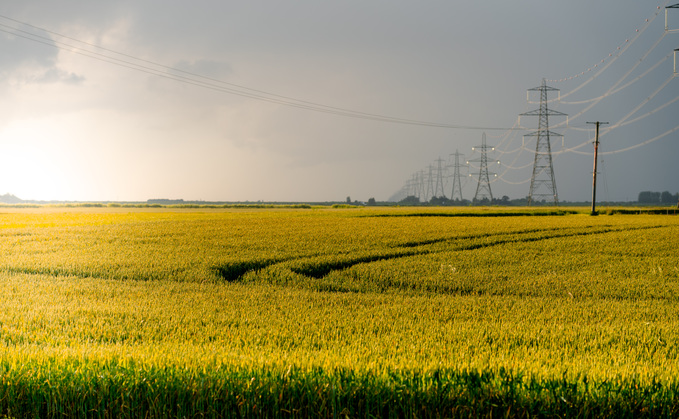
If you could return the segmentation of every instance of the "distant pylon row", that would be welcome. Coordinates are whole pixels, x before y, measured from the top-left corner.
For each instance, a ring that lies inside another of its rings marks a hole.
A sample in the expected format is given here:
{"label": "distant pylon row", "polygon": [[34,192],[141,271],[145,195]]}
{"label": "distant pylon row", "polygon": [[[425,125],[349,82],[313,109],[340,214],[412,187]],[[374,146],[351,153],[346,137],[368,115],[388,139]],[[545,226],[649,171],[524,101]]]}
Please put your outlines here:
{"label": "distant pylon row", "polygon": [[[476,176],[477,186],[472,203],[493,203],[490,177],[497,177],[496,173],[490,172],[488,168],[488,153],[495,149],[487,144],[485,131],[482,135],[482,144],[471,149],[475,152],[481,153],[479,158],[461,163],[460,158],[464,156],[457,151],[452,155],[454,162],[447,164],[439,157],[436,161],[436,166],[430,164],[427,170],[422,170],[414,174],[398,194],[402,198],[415,198],[420,202],[429,202],[435,199],[448,199],[445,192],[447,188],[446,183],[451,180],[453,185],[447,185],[450,189],[450,199],[463,201],[461,168],[469,170],[469,162],[479,163],[479,170]],[[528,89],[529,92],[534,91],[540,93],[540,105],[538,109],[520,114],[520,116],[538,116],[538,126],[536,131],[528,133],[524,137],[537,137],[533,167],[528,198],[528,205],[551,202],[558,206],[558,197],[552,159],[550,137],[563,137],[559,134],[549,130],[549,116],[568,116],[563,113],[548,108],[548,92],[555,92],[559,90],[546,85],[546,80],[544,79],[539,87]]]}
{"label": "distant pylon row", "polygon": [[421,202],[428,202],[433,199],[448,199],[446,192],[446,184],[451,178],[450,192],[450,199],[463,201],[462,188],[462,178],[461,169],[469,169],[469,162],[480,162],[480,168],[477,177],[477,187],[473,202],[492,202],[493,198],[490,183],[491,172],[488,171],[488,160],[487,153],[495,148],[486,144],[486,133],[482,135],[482,145],[473,147],[472,150],[480,152],[480,158],[462,163],[460,158],[465,156],[457,150],[451,156],[454,160],[448,164],[440,157],[436,160],[436,166],[430,164],[427,170],[422,170],[414,174],[407,182],[405,189],[406,196],[417,198]]}
{"label": "distant pylon row", "polygon": [[[415,197],[421,202],[428,202],[433,198],[456,199],[463,200],[462,193],[462,178],[460,169],[468,167],[460,162],[460,157],[465,157],[457,151],[450,156],[454,156],[454,162],[450,163],[440,157],[435,161],[436,165],[429,165],[426,170],[422,170],[413,174],[410,179],[406,182],[405,190],[402,194],[411,197]],[[445,193],[449,187],[451,191],[449,195]]]}

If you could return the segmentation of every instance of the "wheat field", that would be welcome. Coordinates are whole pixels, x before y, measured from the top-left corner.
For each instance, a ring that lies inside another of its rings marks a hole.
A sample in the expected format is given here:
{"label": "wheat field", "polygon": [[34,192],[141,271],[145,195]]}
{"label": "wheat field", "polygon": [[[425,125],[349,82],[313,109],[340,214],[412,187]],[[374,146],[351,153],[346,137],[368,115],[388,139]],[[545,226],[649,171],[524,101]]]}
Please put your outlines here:
{"label": "wheat field", "polygon": [[582,209],[532,210],[413,208],[20,208],[0,207],[0,413],[9,417],[335,417],[619,416],[679,417],[679,219],[672,215],[624,214],[591,217]]}

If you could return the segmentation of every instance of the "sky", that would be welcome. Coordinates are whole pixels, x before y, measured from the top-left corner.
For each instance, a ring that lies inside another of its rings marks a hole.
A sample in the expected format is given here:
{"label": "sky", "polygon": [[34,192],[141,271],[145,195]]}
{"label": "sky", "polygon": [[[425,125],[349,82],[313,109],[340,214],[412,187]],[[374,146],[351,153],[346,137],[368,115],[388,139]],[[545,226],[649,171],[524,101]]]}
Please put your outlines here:
{"label": "sky", "polygon": [[[539,96],[526,90],[540,86],[543,79],[561,95],[550,91],[548,107],[569,117],[550,117],[550,129],[564,137],[551,136],[554,175],[560,202],[591,200],[594,129],[588,122],[610,122],[602,125],[597,198],[604,201],[633,201],[644,190],[679,192],[676,160],[679,149],[679,101],[679,77],[673,77],[673,50],[679,47],[679,32],[665,32],[665,6],[676,2],[651,0],[489,1],[271,1],[174,0],[62,1],[0,1],[0,191],[28,200],[101,201],[142,201],[158,198],[211,201],[302,201],[387,200],[399,192],[414,175],[441,160],[450,163],[456,150],[472,163],[462,169],[464,199],[473,199],[479,170],[477,151],[484,133],[494,150],[488,155],[493,197],[523,198],[528,195],[537,140],[524,135],[536,130],[538,118],[518,115],[539,108]],[[679,29],[679,9],[669,10],[669,29]],[[446,196],[453,183],[446,179]]]}

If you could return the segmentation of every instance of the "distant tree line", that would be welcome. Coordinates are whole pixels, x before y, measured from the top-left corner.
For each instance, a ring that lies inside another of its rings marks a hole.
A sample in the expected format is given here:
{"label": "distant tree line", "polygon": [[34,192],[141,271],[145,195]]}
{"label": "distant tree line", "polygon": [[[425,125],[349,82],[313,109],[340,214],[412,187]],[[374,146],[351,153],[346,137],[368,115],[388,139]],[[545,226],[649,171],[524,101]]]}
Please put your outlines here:
{"label": "distant tree line", "polygon": [[[493,205],[500,206],[527,206],[529,201],[528,197],[515,199],[511,199],[507,196],[490,200],[487,198],[477,201],[464,199],[456,199],[452,200],[446,197],[433,197],[427,201],[422,201],[418,196],[409,196],[396,203],[400,205],[413,206],[470,206],[474,205],[485,206]],[[673,194],[667,191],[661,192],[644,191],[639,193],[638,200],[638,204],[653,205],[675,205],[679,204],[679,193]],[[540,206],[544,205],[549,206],[553,205],[552,202],[546,202],[544,200],[530,202],[534,206]],[[563,204],[578,205],[585,205],[590,202],[565,202],[564,200]],[[371,198],[367,205],[376,205],[374,198]]]}
{"label": "distant tree line", "polygon": [[446,197],[433,197],[428,201],[421,201],[417,196],[409,196],[398,202],[399,205],[421,205],[444,206],[466,206],[475,205],[486,206],[490,205],[513,206],[525,206],[527,203],[527,198],[511,200],[508,196],[503,196],[501,199],[493,198],[492,201],[487,198],[477,201],[472,201],[465,199],[461,200],[457,198],[453,200]]}
{"label": "distant tree line", "polygon": [[673,194],[667,191],[661,192],[643,191],[639,193],[638,199],[638,203],[643,204],[676,204],[679,200],[679,193]]}

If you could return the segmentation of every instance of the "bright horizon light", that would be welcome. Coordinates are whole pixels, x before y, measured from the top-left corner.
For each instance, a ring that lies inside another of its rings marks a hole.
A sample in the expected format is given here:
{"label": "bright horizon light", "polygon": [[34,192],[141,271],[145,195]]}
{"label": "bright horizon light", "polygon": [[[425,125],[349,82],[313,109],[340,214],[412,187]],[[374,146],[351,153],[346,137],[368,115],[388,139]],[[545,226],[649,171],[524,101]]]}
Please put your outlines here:
{"label": "bright horizon light", "polygon": [[0,144],[0,153],[4,154],[3,163],[0,167],[0,192],[17,195],[17,191],[21,191],[19,198],[27,200],[60,200],[74,195],[69,185],[74,184],[68,180],[69,172],[65,167],[66,160],[64,144],[69,143],[60,132],[54,130],[58,125],[44,119],[25,119],[13,121],[0,132],[2,140]]}

